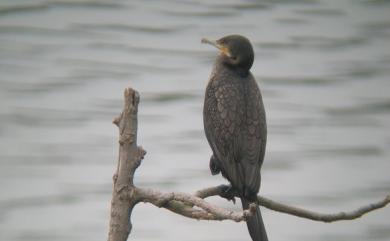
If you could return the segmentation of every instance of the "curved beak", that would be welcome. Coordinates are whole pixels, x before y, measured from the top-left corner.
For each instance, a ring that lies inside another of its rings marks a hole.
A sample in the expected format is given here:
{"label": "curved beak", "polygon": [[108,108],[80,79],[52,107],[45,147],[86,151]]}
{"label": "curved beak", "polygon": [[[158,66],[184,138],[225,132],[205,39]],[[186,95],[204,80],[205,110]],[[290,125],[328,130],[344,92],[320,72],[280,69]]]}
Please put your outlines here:
{"label": "curved beak", "polygon": [[213,41],[206,38],[202,38],[201,41],[201,43],[209,44],[215,47],[223,54],[229,57],[231,57],[231,55],[228,49],[228,48],[223,45],[219,44],[217,41]]}

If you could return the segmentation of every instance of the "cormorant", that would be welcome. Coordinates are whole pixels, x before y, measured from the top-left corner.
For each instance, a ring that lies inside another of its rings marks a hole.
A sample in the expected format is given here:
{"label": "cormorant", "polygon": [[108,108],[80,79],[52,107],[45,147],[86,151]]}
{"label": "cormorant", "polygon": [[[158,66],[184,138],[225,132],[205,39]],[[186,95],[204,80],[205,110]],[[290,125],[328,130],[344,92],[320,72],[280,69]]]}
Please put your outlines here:
{"label": "cormorant", "polygon": [[[202,43],[208,43],[218,48],[220,53],[216,59],[206,90],[203,111],[204,127],[206,136],[213,153],[210,159],[210,170],[213,175],[220,173],[232,184],[226,191],[226,197],[234,200],[234,192],[241,198],[243,209],[248,209],[250,203],[255,201],[260,187],[260,171],[264,158],[267,136],[266,117],[260,90],[250,70],[254,60],[254,52],[250,41],[245,37],[238,35],[230,35],[213,42],[207,39],[202,39]],[[259,207],[257,206],[256,214],[247,219],[248,230],[253,241],[268,241],[267,236]]]}

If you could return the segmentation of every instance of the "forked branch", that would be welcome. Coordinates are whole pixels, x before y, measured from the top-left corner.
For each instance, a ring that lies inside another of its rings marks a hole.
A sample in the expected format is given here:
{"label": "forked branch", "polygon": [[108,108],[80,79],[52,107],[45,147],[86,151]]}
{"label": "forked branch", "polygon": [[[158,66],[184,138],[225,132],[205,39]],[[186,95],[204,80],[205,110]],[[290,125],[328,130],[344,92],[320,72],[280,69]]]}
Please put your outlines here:
{"label": "forked branch", "polygon": [[135,171],[140,164],[146,152],[142,148],[137,146],[137,115],[139,99],[138,92],[130,88],[126,88],[124,96],[125,100],[123,112],[113,122],[119,127],[119,157],[117,169],[114,175],[114,180],[113,195],[111,205],[111,214],[109,230],[108,241],[126,241],[132,226],[130,221],[132,210],[137,203],[142,202],[148,202],[158,207],[162,207],[185,217],[201,220],[230,220],[238,222],[246,220],[246,218],[254,213],[256,205],[260,205],[272,210],[292,215],[317,221],[330,222],[356,219],[367,213],[377,209],[385,207],[390,201],[390,195],[386,196],[383,200],[364,206],[349,212],[342,212],[331,214],[323,214],[287,205],[259,196],[256,204],[251,204],[249,210],[239,211],[241,212],[227,210],[203,200],[208,197],[221,195],[227,186],[223,185],[208,188],[197,191],[194,195],[178,192],[164,193],[156,190],[139,188],[134,186],[133,180]]}

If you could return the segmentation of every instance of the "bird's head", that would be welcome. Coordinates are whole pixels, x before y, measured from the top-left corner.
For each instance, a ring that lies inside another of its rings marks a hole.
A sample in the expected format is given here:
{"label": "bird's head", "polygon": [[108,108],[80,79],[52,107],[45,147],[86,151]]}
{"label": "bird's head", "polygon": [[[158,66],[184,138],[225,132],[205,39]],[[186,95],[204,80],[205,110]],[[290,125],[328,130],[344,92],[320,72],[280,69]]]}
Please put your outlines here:
{"label": "bird's head", "polygon": [[239,35],[229,35],[215,41],[209,40],[205,38],[202,39],[202,43],[207,43],[212,45],[219,49],[220,53],[220,57],[223,63],[227,64],[228,66],[237,68],[241,69],[245,71],[249,71],[253,63],[254,59],[254,52],[252,46],[250,42],[246,37]]}

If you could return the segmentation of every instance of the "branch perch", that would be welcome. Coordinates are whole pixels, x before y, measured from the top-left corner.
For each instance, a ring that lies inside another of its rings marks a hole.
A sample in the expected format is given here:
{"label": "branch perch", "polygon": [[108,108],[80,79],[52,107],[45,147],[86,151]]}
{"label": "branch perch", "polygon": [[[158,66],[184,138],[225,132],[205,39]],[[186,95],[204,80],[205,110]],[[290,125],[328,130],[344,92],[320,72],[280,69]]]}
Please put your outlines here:
{"label": "branch perch", "polygon": [[138,92],[128,87],[124,93],[124,107],[120,116],[114,119],[113,123],[119,127],[119,156],[117,169],[113,179],[113,195],[111,203],[111,212],[109,228],[108,241],[125,241],[130,233],[132,226],[130,221],[132,210],[138,202],[145,202],[150,203],[160,208],[164,208],[183,216],[190,218],[201,220],[230,220],[238,222],[246,220],[246,218],[254,214],[256,209],[256,205],[260,205],[272,210],[292,215],[317,221],[327,222],[331,222],[343,220],[350,220],[358,218],[369,212],[385,207],[390,201],[390,195],[386,196],[383,200],[364,206],[349,212],[343,212],[331,214],[325,214],[314,212],[280,203],[264,197],[258,196],[256,204],[251,204],[248,210],[240,211],[230,211],[206,202],[204,199],[213,196],[220,196],[227,186],[223,185],[207,188],[197,191],[194,195],[178,192],[165,193],[151,189],[144,189],[135,187],[133,182],[134,174],[141,161],[146,153],[142,148],[137,146],[137,117],[139,98]]}
{"label": "branch perch", "polygon": [[[355,210],[347,212],[342,212],[331,214],[325,214],[311,211],[283,204],[261,196],[258,196],[258,205],[265,207],[271,210],[288,214],[316,221],[329,222],[339,221],[344,220],[351,220],[356,219],[362,216],[367,213],[384,207],[390,203],[390,194],[383,199],[374,203],[369,204],[361,207]],[[202,198],[206,198],[212,196],[217,196],[222,194],[222,191],[225,187],[225,185],[219,185],[221,186],[212,187],[200,190],[195,193],[195,195]]]}
{"label": "branch perch", "polygon": [[[184,193],[175,192],[169,193],[163,193],[155,190],[149,189],[144,189],[136,188],[136,194],[138,198],[138,201],[147,202],[151,203],[158,207],[163,207],[169,209],[169,210],[184,216],[196,219],[209,220],[232,220],[238,222],[245,220],[248,216],[252,215],[256,211],[255,207],[248,210],[245,210],[242,212],[229,211],[211,204],[196,196]],[[163,204],[161,206],[161,200],[163,200]]]}
{"label": "branch perch", "polygon": [[[150,189],[144,189],[136,188],[138,202],[148,202],[158,207],[162,207],[181,215],[191,218],[205,220],[230,220],[238,222],[245,220],[247,216],[251,216],[256,209],[245,210],[242,212],[237,212],[229,211],[213,206],[202,199],[213,196],[220,196],[225,185],[219,185],[221,186],[212,187],[200,190],[193,195],[182,193],[164,193]],[[390,201],[390,194],[384,199],[361,207],[355,210],[347,212],[342,212],[331,214],[327,214],[319,213],[295,207],[280,203],[264,197],[258,196],[258,205],[265,207],[271,210],[295,216],[312,220],[330,223],[331,222],[356,219],[372,211],[385,207]],[[193,206],[197,206],[203,209],[203,210],[194,209]]]}

